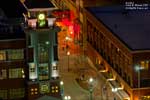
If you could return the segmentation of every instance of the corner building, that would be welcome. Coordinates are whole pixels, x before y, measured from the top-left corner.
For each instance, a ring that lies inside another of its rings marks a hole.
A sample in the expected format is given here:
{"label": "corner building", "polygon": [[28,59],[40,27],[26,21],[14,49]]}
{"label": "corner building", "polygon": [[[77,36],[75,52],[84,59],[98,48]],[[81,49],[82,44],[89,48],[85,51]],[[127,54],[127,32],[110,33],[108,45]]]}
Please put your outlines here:
{"label": "corner building", "polygon": [[149,19],[150,21],[149,10],[126,10],[124,6],[108,6],[110,7],[104,6],[106,7],[88,7],[84,9],[85,19],[84,25],[85,27],[85,37],[83,37],[87,39],[87,45],[88,49],[86,49],[86,53],[88,56],[92,61],[95,66],[108,82],[112,88],[112,90],[116,90],[115,93],[119,96],[121,100],[149,100],[150,92],[150,56],[150,49],[149,40],[150,36],[149,33],[150,31],[148,27],[150,23]]}
{"label": "corner building", "polygon": [[54,97],[59,100],[61,98],[59,89],[59,69],[57,65],[58,60],[57,43],[57,33],[60,29],[59,28],[55,26],[55,22],[56,18],[55,18],[51,15],[51,11],[55,9],[53,5],[52,5],[50,1],[46,0],[43,2],[42,0],[36,1],[37,0],[33,0],[31,1],[27,1],[23,2],[23,5],[28,9],[27,13],[24,14],[26,23],[25,30],[27,41],[27,49],[28,71],[27,91],[27,96],[28,100],[38,100],[51,99],[55,99],[52,97]]}

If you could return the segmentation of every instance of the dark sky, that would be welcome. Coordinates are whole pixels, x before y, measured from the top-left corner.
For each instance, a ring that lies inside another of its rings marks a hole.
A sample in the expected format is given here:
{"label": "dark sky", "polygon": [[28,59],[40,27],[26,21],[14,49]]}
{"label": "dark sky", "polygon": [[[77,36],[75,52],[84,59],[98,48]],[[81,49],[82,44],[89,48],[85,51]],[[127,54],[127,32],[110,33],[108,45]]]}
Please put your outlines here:
{"label": "dark sky", "polygon": [[19,0],[0,0],[0,7],[4,12],[8,18],[21,17],[23,12],[26,12],[25,8],[23,6]]}

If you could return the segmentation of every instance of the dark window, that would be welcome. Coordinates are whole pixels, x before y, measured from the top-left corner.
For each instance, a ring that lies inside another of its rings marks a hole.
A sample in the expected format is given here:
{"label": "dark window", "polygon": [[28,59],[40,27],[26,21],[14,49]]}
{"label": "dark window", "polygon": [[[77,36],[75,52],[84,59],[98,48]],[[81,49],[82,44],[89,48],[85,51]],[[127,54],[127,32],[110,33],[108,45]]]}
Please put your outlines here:
{"label": "dark window", "polygon": [[58,61],[58,52],[57,45],[56,45],[53,47],[54,51],[54,61]]}

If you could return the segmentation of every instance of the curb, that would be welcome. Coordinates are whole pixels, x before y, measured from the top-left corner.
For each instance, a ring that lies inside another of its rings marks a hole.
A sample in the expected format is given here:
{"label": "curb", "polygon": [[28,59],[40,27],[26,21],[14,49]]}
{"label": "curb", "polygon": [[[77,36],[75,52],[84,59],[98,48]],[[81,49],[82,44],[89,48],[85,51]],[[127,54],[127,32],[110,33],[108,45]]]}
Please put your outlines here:
{"label": "curb", "polygon": [[77,81],[77,79],[74,79],[76,85],[83,91],[87,93],[89,92],[89,91],[81,87],[80,85]]}

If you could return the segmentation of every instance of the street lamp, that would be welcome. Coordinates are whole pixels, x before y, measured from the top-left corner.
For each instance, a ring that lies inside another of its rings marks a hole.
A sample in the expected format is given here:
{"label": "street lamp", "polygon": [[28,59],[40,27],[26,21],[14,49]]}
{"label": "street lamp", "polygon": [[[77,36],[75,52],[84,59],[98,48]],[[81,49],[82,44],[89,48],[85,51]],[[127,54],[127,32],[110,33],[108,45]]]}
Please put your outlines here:
{"label": "street lamp", "polygon": [[71,96],[66,96],[65,95],[64,100],[71,100]]}
{"label": "street lamp", "polygon": [[68,58],[68,73],[69,71],[69,58],[70,52],[68,50],[67,54]]}
{"label": "street lamp", "polygon": [[90,85],[89,89],[90,95],[90,100],[93,100],[92,94],[93,92],[93,85],[92,84],[94,80],[92,79],[94,78],[90,78],[89,81],[89,87]]}
{"label": "street lamp", "polygon": [[68,51],[69,45],[68,46],[69,37],[68,36],[65,37],[66,43],[66,48]]}
{"label": "street lamp", "polygon": [[60,88],[62,99],[64,96],[64,85],[63,81],[60,81]]}
{"label": "street lamp", "polygon": [[141,85],[140,80],[141,80],[140,77],[141,79],[140,75],[140,71],[144,69],[144,67],[139,67],[141,66],[137,65],[135,66],[135,70],[138,74],[138,86],[139,94],[138,95],[140,99],[140,83]]}

